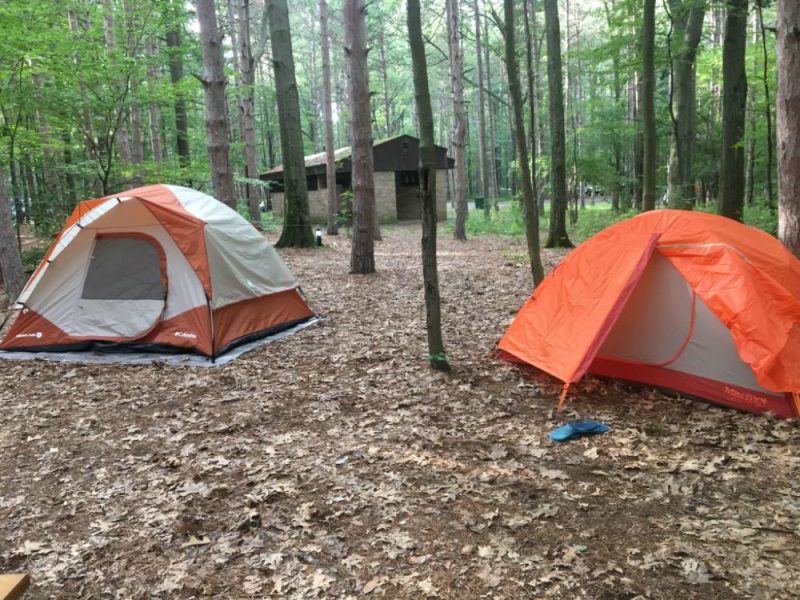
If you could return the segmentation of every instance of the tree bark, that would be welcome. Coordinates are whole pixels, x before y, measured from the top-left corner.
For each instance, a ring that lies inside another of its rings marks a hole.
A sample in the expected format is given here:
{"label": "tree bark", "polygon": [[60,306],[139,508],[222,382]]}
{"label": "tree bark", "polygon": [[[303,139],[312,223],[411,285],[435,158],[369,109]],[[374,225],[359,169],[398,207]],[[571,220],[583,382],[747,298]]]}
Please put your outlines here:
{"label": "tree bark", "polygon": [[463,64],[460,43],[460,34],[458,20],[458,0],[445,0],[447,25],[451,89],[453,100],[453,118],[454,126],[452,143],[454,148],[455,172],[455,180],[454,191],[455,195],[456,217],[454,231],[454,238],[458,240],[466,240],[466,232],[465,227],[468,214],[468,208],[466,194],[466,119],[463,95]]}
{"label": "tree bark", "polygon": [[4,175],[0,166],[0,270],[9,304],[13,304],[21,292],[25,282],[25,277],[21,260],[20,253],[10,215],[8,199],[5,190],[5,180]]}
{"label": "tree bark", "polygon": [[228,132],[229,128],[225,89],[226,85],[222,47],[222,37],[218,28],[216,10],[214,0],[196,0],[196,8],[203,51],[203,72],[201,80],[204,89],[205,125],[212,182],[215,198],[236,210],[236,198],[232,174],[230,166]]}
{"label": "tree bark", "polygon": [[563,81],[561,59],[560,29],[557,0],[544,0],[546,36],[547,42],[547,64],[550,101],[551,173],[551,205],[548,237],[546,247],[572,247],[566,229],[567,194],[566,171],[564,106]]}
{"label": "tree bark", "polygon": [[431,367],[438,370],[450,370],[441,331],[441,315],[437,260],[436,175],[433,117],[430,95],[425,52],[422,35],[419,0],[407,0],[407,11],[409,42],[412,58],[415,94],[420,136],[419,177],[420,193],[422,204],[422,255],[428,350],[428,360]]}
{"label": "tree bark", "polygon": [[170,74],[175,96],[174,105],[176,128],[176,147],[180,165],[185,167],[189,165],[191,161],[188,131],[188,121],[185,97],[179,86],[183,78],[183,51],[179,24],[175,23],[174,28],[166,32],[166,42],[169,49],[169,62]]}
{"label": "tree bark", "polygon": [[327,235],[338,235],[337,214],[339,210],[339,205],[336,180],[335,154],[332,112],[331,78],[328,19],[328,5],[327,0],[320,0],[319,6],[320,14],[320,26],[322,63],[324,127],[325,131],[326,171],[327,195],[327,211],[328,215],[327,230]]}
{"label": "tree bark", "polygon": [[670,49],[672,57],[672,84],[671,93],[672,133],[670,141],[670,157],[669,161],[667,201],[671,208],[691,209],[694,202],[694,181],[692,165],[695,144],[696,126],[696,77],[695,62],[697,50],[700,41],[706,6],[705,0],[692,1],[688,0],[669,0],[673,28]]}
{"label": "tree bark", "polygon": [[296,81],[288,9],[286,0],[267,0],[266,7],[268,14],[279,128],[284,179],[284,226],[276,247],[312,247],[316,244],[311,227],[304,159],[298,91]]}
{"label": "tree bark", "polygon": [[522,103],[522,96],[516,52],[515,35],[514,0],[504,0],[504,17],[505,21],[503,29],[505,40],[505,54],[508,79],[509,93],[511,101],[514,125],[513,130],[517,151],[522,193],[522,205],[524,218],[529,259],[534,285],[538,285],[544,277],[544,272],[540,252],[538,206],[534,194],[529,161]]}
{"label": "tree bark", "polygon": [[656,155],[657,147],[655,109],[655,0],[644,0],[643,24],[642,67],[642,81],[641,114],[643,137],[643,180],[642,211],[654,210],[656,206]]}
{"label": "tree bark", "polygon": [[722,152],[720,175],[720,214],[742,222],[743,215],[745,186],[744,140],[746,117],[747,93],[747,82],[745,65],[746,53],[748,0],[728,0],[723,45]]}
{"label": "tree bark", "polygon": [[[250,13],[249,8],[250,0],[238,0],[239,32],[238,38],[240,59],[241,81],[243,88],[239,108],[242,114],[242,123],[243,129],[241,136],[244,144],[245,160],[245,177],[249,179],[258,179],[258,174],[255,135],[255,102],[254,98],[255,82],[255,64],[252,52],[250,29]],[[259,202],[258,188],[248,182],[245,186],[250,219],[260,230],[261,220]]]}
{"label": "tree bark", "polygon": [[778,233],[780,240],[800,259],[800,80],[796,77],[800,69],[800,4],[793,0],[777,0],[777,56],[778,78],[777,101],[778,160],[779,172]]}
{"label": "tree bark", "polygon": [[374,249],[374,232],[376,224],[373,160],[367,57],[368,52],[365,27],[365,18],[366,8],[364,0],[344,0],[343,11],[345,50],[347,56],[349,77],[348,84],[351,118],[351,149],[353,205],[353,238],[351,252],[351,273],[366,274],[375,272]]}
{"label": "tree bark", "polygon": [[484,215],[487,220],[490,216],[491,207],[489,200],[488,165],[486,144],[487,138],[485,116],[485,106],[483,64],[481,37],[480,0],[473,0],[473,4],[475,20],[475,42],[477,66],[478,121],[479,163],[481,190],[481,194],[484,200]]}

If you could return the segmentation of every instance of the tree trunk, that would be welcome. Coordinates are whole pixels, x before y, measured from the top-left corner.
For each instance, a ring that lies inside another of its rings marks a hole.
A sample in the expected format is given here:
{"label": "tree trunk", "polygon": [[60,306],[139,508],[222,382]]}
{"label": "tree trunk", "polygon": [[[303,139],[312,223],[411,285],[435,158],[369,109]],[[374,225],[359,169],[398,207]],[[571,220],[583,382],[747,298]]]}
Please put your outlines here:
{"label": "tree trunk", "polygon": [[[255,84],[255,63],[253,58],[250,31],[250,16],[249,5],[251,0],[239,0],[239,45],[241,80],[244,89],[241,94],[241,100],[239,108],[242,113],[242,121],[243,130],[241,134],[244,145],[245,159],[245,177],[249,179],[259,179],[257,164],[255,134],[255,102],[254,98]],[[258,188],[248,182],[245,187],[249,211],[250,219],[260,230],[261,220],[259,202]]]}
{"label": "tree trunk", "polygon": [[768,200],[768,204],[771,208],[775,206],[775,197],[773,183],[773,156],[775,145],[773,136],[772,121],[772,106],[769,82],[769,67],[770,63],[767,45],[766,34],[766,29],[763,18],[762,4],[764,0],[755,0],[756,9],[758,14],[759,26],[761,36],[763,59],[763,71],[762,76],[765,98],[765,117],[767,128],[767,138],[766,143],[767,147],[766,180]]}
{"label": "tree trunk", "polygon": [[453,118],[454,126],[452,143],[454,148],[455,172],[455,195],[456,217],[454,232],[454,238],[458,240],[466,240],[466,233],[465,228],[468,212],[466,193],[466,119],[463,95],[463,78],[462,71],[463,67],[460,43],[460,33],[458,21],[458,0],[445,0],[448,38],[451,89],[453,100]]}
{"label": "tree trunk", "polygon": [[643,180],[642,211],[654,210],[656,206],[656,154],[657,148],[655,106],[655,0],[644,0],[643,24],[642,67],[642,81],[641,114],[643,137]]}
{"label": "tree trunk", "polygon": [[536,91],[537,83],[534,70],[533,49],[533,36],[530,25],[528,0],[524,0],[524,25],[526,48],[526,64],[528,91],[529,115],[528,141],[530,156],[525,160],[530,162],[530,176],[532,187],[533,200],[537,207],[536,219],[536,251],[538,257],[540,247],[538,234],[539,204],[537,174],[537,167],[536,122],[537,118],[536,109]]}
{"label": "tree trunk", "polygon": [[338,235],[337,214],[339,210],[339,205],[336,180],[335,153],[332,112],[331,79],[328,20],[328,5],[327,0],[320,0],[319,6],[320,14],[320,24],[323,89],[323,104],[325,139],[327,198],[327,211],[328,215],[327,226],[327,235]]}
{"label": "tree trunk", "polygon": [[365,16],[366,8],[364,0],[345,0],[343,4],[343,16],[345,40],[345,50],[348,62],[348,84],[351,119],[351,149],[353,205],[353,235],[351,257],[351,273],[366,274],[375,272],[374,249],[374,234],[376,218],[371,125],[370,96],[368,78],[367,55],[367,44],[365,26]]}
{"label": "tree trunk", "polygon": [[24,285],[25,279],[18,245],[10,215],[8,199],[6,195],[4,175],[0,167],[0,270],[4,284],[6,295],[10,305],[16,300]]}
{"label": "tree trunk", "polygon": [[728,0],[724,34],[723,57],[722,144],[722,153],[720,171],[720,214],[742,222],[745,190],[744,138],[746,118],[747,84],[745,65],[747,38],[747,22],[748,0]]}
{"label": "tree trunk", "polygon": [[385,44],[384,27],[380,26],[378,32],[378,39],[379,61],[381,73],[383,92],[383,106],[385,126],[384,128],[385,136],[389,137],[393,130],[391,123],[391,106],[389,96],[388,71],[388,63],[385,50]]}
{"label": "tree trunk", "polygon": [[488,37],[488,17],[484,15],[483,24],[483,38],[485,42],[483,46],[484,56],[486,84],[486,89],[488,97],[488,101],[486,107],[488,115],[489,135],[489,147],[487,150],[488,174],[490,195],[494,200],[494,207],[498,209],[498,203],[497,199],[499,192],[498,171],[496,161],[495,113],[494,110],[494,104],[491,92],[492,88],[491,79],[491,68]]}
{"label": "tree trunk", "polygon": [[296,81],[288,9],[286,0],[267,0],[266,7],[268,15],[278,117],[284,180],[284,226],[276,247],[314,247],[315,241],[311,226],[306,179],[298,91]]}
{"label": "tree trunk", "polygon": [[481,189],[481,194],[484,199],[484,215],[487,220],[490,216],[491,207],[489,200],[489,181],[486,138],[485,106],[483,64],[481,37],[480,0],[473,0],[473,6],[475,15],[475,36],[477,68],[478,120],[479,152],[479,162]]}
{"label": "tree trunk", "polygon": [[550,99],[551,177],[551,204],[548,241],[545,247],[572,247],[566,229],[567,194],[566,175],[565,137],[563,79],[562,73],[560,31],[557,0],[544,0],[547,53],[548,83]]}
{"label": "tree trunk", "polygon": [[214,0],[196,0],[197,17],[200,29],[200,36],[203,48],[203,73],[201,81],[204,89],[205,121],[209,159],[213,189],[216,198],[235,210],[237,205],[232,174],[230,166],[228,133],[229,129],[225,90],[226,81],[222,48],[222,37],[217,25],[217,18]]}
{"label": "tree trunk", "polygon": [[[112,53],[116,48],[116,38],[114,28],[114,22],[113,5],[112,0],[103,0],[103,10],[104,14],[103,27],[106,46]],[[126,123],[127,119],[123,118],[116,133],[117,148],[120,160],[124,163],[129,163],[131,160],[131,154],[129,132]]]}
{"label": "tree trunk", "polygon": [[422,206],[422,255],[428,350],[428,360],[432,368],[439,370],[450,370],[442,337],[440,300],[437,259],[436,176],[433,117],[430,95],[425,50],[422,34],[419,0],[407,0],[407,11],[409,42],[412,58],[414,83],[419,129],[420,144],[419,157],[419,181]]}
{"label": "tree trunk", "polygon": [[188,166],[190,162],[190,151],[188,131],[188,121],[185,97],[179,86],[183,78],[183,52],[180,28],[176,23],[175,28],[166,32],[166,42],[169,49],[169,63],[171,82],[175,91],[174,107],[176,124],[176,148],[181,166]]}
{"label": "tree trunk", "polygon": [[800,69],[800,4],[793,0],[777,0],[777,54],[778,76],[777,103],[779,186],[779,196],[778,213],[779,221],[778,232],[780,240],[800,259],[800,80],[796,77]]}
{"label": "tree trunk", "polygon": [[503,29],[505,40],[505,54],[510,98],[512,107],[514,126],[513,130],[517,151],[522,193],[522,205],[524,218],[529,259],[534,285],[538,285],[544,277],[544,273],[540,253],[538,206],[534,196],[533,185],[528,157],[528,152],[522,103],[522,96],[516,52],[515,35],[514,0],[504,0],[504,15],[505,21]]}
{"label": "tree trunk", "polygon": [[705,0],[694,2],[687,0],[669,0],[673,28],[670,48],[672,59],[672,84],[671,91],[672,133],[670,141],[670,154],[668,174],[668,205],[673,208],[691,209],[694,201],[694,179],[692,165],[695,142],[696,126],[696,109],[695,105],[696,89],[696,77],[695,62],[698,45],[700,41],[706,6]]}
{"label": "tree trunk", "polygon": [[[161,145],[160,116],[160,110],[158,102],[151,102],[148,106],[150,145],[153,162],[160,162],[164,159],[163,150]],[[147,71],[147,78],[148,86],[152,89],[158,88],[159,75],[156,60],[158,52],[158,48],[155,40],[150,40],[146,47],[146,52],[148,56]]]}

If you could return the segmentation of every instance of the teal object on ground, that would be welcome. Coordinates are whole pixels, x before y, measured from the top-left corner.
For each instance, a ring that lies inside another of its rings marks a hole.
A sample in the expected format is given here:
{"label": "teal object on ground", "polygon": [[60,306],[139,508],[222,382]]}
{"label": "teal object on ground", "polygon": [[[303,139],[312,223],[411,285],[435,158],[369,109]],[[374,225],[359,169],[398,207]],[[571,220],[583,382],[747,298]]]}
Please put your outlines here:
{"label": "teal object on ground", "polygon": [[575,420],[567,423],[550,432],[549,436],[552,441],[561,442],[568,441],[585,435],[589,435],[605,433],[609,431],[609,427],[605,423],[589,420]]}

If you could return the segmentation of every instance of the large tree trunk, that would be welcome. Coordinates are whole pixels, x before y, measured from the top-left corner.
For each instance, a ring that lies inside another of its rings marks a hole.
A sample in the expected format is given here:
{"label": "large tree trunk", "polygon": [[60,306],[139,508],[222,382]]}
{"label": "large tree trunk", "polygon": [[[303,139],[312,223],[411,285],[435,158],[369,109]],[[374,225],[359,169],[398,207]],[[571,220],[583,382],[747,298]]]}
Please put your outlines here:
{"label": "large tree trunk", "polygon": [[276,247],[311,247],[315,245],[314,235],[311,228],[304,159],[298,91],[296,81],[288,9],[286,0],[267,0],[266,7],[268,13],[269,29],[275,85],[284,179],[284,222],[282,232]]}
{"label": "large tree trunk", "polygon": [[9,303],[10,305],[16,300],[24,285],[25,278],[14,228],[11,221],[8,199],[6,195],[4,175],[0,167],[0,271]]}
{"label": "large tree trunk", "polygon": [[214,0],[196,0],[197,17],[200,29],[200,36],[203,48],[203,74],[201,79],[204,91],[205,121],[209,159],[213,189],[217,199],[236,210],[236,198],[232,174],[230,166],[228,132],[229,128],[226,106],[224,63],[222,48],[222,37],[217,25],[217,18]]}
{"label": "large tree trunk", "polygon": [[375,272],[374,250],[375,210],[375,197],[370,109],[370,96],[368,80],[367,53],[365,22],[366,7],[364,0],[345,0],[343,4],[344,33],[349,75],[348,83],[351,118],[351,149],[353,205],[353,235],[351,257],[351,273],[365,274]]}
{"label": "large tree trunk", "polygon": [[433,118],[428,79],[425,49],[422,35],[419,0],[408,0],[407,7],[409,42],[412,56],[414,83],[419,129],[420,144],[419,167],[419,181],[422,206],[422,256],[429,364],[436,370],[449,370],[441,328],[441,315],[437,260],[436,175]]}
{"label": "large tree trunk", "polygon": [[655,0],[644,0],[643,24],[642,67],[642,76],[641,115],[643,135],[643,180],[642,211],[654,210],[656,205],[656,152],[657,148],[655,106]]}
{"label": "large tree trunk", "polygon": [[548,81],[550,100],[551,176],[551,202],[549,232],[546,247],[572,247],[566,229],[567,194],[566,171],[564,106],[563,81],[561,57],[560,29],[557,0],[544,0],[547,53]]}
{"label": "large tree trunk", "polygon": [[319,6],[320,10],[320,25],[322,64],[324,129],[325,130],[326,173],[327,195],[327,235],[338,235],[337,215],[339,207],[336,179],[335,154],[332,112],[331,79],[328,20],[328,5],[327,0],[320,0]]}
{"label": "large tree trunk", "polygon": [[696,124],[696,109],[695,105],[696,89],[696,77],[695,62],[698,45],[700,41],[706,6],[705,0],[694,1],[686,0],[669,0],[673,27],[671,42],[672,68],[671,106],[672,118],[672,133],[670,141],[670,154],[668,174],[668,205],[673,208],[691,209],[694,201],[694,181],[692,165],[695,144]]}
{"label": "large tree trunk", "polygon": [[473,0],[473,6],[475,15],[475,24],[477,72],[478,115],[479,159],[481,194],[484,200],[484,217],[489,219],[491,208],[489,200],[488,164],[486,143],[487,139],[485,116],[485,108],[483,64],[483,52],[481,42],[480,0]]}
{"label": "large tree trunk", "polygon": [[169,49],[169,63],[171,82],[175,91],[174,107],[176,126],[176,148],[181,166],[188,166],[190,162],[190,151],[188,131],[188,121],[185,96],[180,90],[179,85],[183,78],[183,52],[180,28],[176,22],[175,28],[166,32],[166,42]]}
{"label": "large tree trunk", "polygon": [[746,118],[747,84],[745,65],[747,34],[747,20],[748,0],[728,0],[725,27],[723,51],[722,147],[722,157],[720,171],[720,214],[741,222],[743,214],[745,188],[744,139]]}
{"label": "large tree trunk", "polygon": [[800,79],[796,76],[800,71],[800,4],[793,0],[778,0],[777,39],[778,84],[777,97],[777,113],[779,158],[778,162],[779,170],[779,222],[778,231],[780,240],[800,259]]}
{"label": "large tree trunk", "polygon": [[[242,122],[243,130],[241,134],[244,145],[245,159],[245,177],[249,179],[258,179],[255,134],[255,110],[254,106],[255,66],[251,45],[249,0],[239,0],[239,46],[241,77],[241,82],[244,87],[239,108],[242,113]],[[261,221],[259,203],[258,188],[248,182],[245,187],[249,211],[250,220],[260,228]]]}
{"label": "large tree trunk", "polygon": [[453,140],[455,167],[455,195],[456,217],[454,232],[454,238],[458,240],[466,240],[466,233],[465,228],[468,212],[466,193],[466,119],[463,95],[463,64],[460,43],[460,34],[458,20],[458,5],[457,0],[445,0],[448,37],[451,88],[453,100],[453,119],[454,123]]}
{"label": "large tree trunk", "polygon": [[514,0],[504,0],[504,14],[505,22],[504,27],[506,67],[514,124],[513,131],[516,144],[522,191],[522,205],[525,222],[528,253],[534,285],[538,285],[544,277],[540,253],[538,206],[534,196],[525,130],[522,102],[522,96],[516,52],[515,39]]}

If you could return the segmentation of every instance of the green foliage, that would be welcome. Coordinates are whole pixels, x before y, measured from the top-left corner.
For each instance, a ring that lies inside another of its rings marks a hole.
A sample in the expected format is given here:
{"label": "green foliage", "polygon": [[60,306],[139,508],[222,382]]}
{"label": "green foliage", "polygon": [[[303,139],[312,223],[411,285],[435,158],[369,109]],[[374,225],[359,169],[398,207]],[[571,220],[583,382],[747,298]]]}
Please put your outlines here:
{"label": "green foliage", "polygon": [[28,274],[32,273],[41,262],[47,250],[46,246],[26,248],[22,250],[21,255],[24,271]]}

